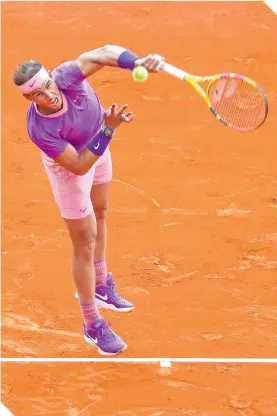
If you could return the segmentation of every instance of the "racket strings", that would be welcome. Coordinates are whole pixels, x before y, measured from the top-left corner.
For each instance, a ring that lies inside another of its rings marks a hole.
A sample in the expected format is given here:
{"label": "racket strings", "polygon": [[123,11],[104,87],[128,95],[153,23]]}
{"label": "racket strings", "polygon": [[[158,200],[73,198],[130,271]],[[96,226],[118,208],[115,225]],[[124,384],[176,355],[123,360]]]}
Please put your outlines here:
{"label": "racket strings", "polygon": [[243,130],[250,130],[259,126],[265,118],[266,114],[266,102],[261,92],[254,86],[242,79],[238,78],[220,78],[211,84],[208,92],[211,104],[217,113],[230,125],[235,128]]}
{"label": "racket strings", "polygon": [[239,128],[248,127],[252,127],[254,121],[256,116],[255,106],[252,105],[248,106],[247,103],[250,99],[248,96],[248,84],[233,79],[229,80],[225,83],[224,89],[221,100],[219,101],[217,110],[223,118],[228,117],[228,121],[235,125]]}
{"label": "racket strings", "polygon": [[[255,116],[255,112],[251,110],[253,110],[253,106],[250,106],[248,109],[246,104],[248,99],[247,95],[248,91],[247,88],[249,84],[239,82],[239,80],[232,79],[227,82],[224,89],[223,95],[223,99],[220,104],[222,106],[218,109],[221,115],[224,110],[225,114],[230,114],[230,118],[239,128],[246,127],[250,127],[251,119]],[[228,91],[231,89],[231,92]]]}

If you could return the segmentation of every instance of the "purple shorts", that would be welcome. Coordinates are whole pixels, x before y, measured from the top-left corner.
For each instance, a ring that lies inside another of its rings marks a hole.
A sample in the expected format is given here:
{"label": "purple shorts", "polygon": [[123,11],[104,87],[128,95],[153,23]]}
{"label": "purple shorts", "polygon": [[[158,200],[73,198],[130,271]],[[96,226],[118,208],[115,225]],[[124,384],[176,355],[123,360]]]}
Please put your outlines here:
{"label": "purple shorts", "polygon": [[41,153],[44,166],[49,179],[56,202],[59,207],[62,217],[66,219],[80,219],[88,215],[93,212],[93,208],[90,196],[91,189],[93,185],[97,185],[109,182],[112,178],[112,162],[109,147],[105,152],[85,175],[81,176],[73,174],[50,158],[46,154],[42,152]]}

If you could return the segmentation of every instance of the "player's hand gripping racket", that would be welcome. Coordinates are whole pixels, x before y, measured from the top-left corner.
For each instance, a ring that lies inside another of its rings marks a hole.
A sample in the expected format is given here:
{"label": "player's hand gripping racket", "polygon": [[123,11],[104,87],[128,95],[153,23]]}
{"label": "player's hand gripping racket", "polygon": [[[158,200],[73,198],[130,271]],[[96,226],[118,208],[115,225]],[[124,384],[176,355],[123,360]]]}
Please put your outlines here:
{"label": "player's hand gripping racket", "polygon": [[202,97],[215,117],[224,124],[237,130],[245,132],[254,130],[260,127],[266,120],[268,113],[268,101],[265,93],[261,87],[254,81],[247,77],[233,73],[224,73],[212,76],[194,76],[164,62],[161,66],[160,69],[177,78],[185,81],[191,85]]}

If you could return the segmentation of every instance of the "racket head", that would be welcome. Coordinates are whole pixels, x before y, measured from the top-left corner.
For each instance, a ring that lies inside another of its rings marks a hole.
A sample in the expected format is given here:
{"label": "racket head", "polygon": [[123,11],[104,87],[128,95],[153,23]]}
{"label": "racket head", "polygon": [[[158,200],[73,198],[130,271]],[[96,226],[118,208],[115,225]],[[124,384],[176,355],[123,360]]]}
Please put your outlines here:
{"label": "racket head", "polygon": [[234,73],[223,73],[209,78],[209,82],[206,89],[206,101],[211,111],[216,118],[225,125],[239,131],[246,132],[258,129],[266,120],[268,113],[268,101],[265,93],[261,86],[251,79],[242,75]]}

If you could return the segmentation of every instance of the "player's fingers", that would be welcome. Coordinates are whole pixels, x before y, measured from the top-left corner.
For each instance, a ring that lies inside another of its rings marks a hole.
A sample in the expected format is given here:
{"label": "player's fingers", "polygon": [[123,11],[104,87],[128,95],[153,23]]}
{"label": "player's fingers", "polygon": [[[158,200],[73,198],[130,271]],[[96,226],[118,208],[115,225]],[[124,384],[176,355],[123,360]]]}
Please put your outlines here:
{"label": "player's fingers", "polygon": [[152,54],[148,54],[146,57],[142,58],[142,61],[146,61],[152,58]]}
{"label": "player's fingers", "polygon": [[114,103],[113,105],[112,103],[111,110],[111,114],[114,115],[116,114],[116,111],[118,106]]}
{"label": "player's fingers", "polygon": [[146,64],[144,65],[149,72],[154,72],[155,70],[155,60],[152,60],[150,61]]}
{"label": "player's fingers", "polygon": [[121,116],[125,110],[128,106],[128,104],[124,104],[119,110],[117,114],[119,116]]}
{"label": "player's fingers", "polygon": [[105,110],[105,117],[106,117],[110,116],[111,112],[111,106],[109,107]]}
{"label": "player's fingers", "polygon": [[122,113],[121,118],[123,121],[127,121],[128,117],[128,115],[127,114],[123,114]]}
{"label": "player's fingers", "polygon": [[164,59],[162,56],[155,54],[154,54],[151,61],[149,68],[149,70],[154,71],[155,71],[155,72],[159,70],[159,67],[161,63]]}
{"label": "player's fingers", "polygon": [[137,59],[136,61],[136,65],[134,66],[138,66],[142,65],[143,59]]}
{"label": "player's fingers", "polygon": [[155,60],[159,61],[163,61],[164,59],[164,57],[158,54],[154,54],[153,57]]}
{"label": "player's fingers", "polygon": [[157,64],[156,60],[154,58],[151,62],[150,66],[149,67],[150,72],[151,71],[155,71]]}
{"label": "player's fingers", "polygon": [[141,60],[141,61],[140,65],[145,66],[146,66],[146,67],[150,65],[153,58],[152,54],[149,55]]}
{"label": "player's fingers", "polygon": [[131,111],[128,112],[122,115],[123,119],[125,119],[133,115],[133,112]]}
{"label": "player's fingers", "polygon": [[129,123],[134,119],[134,115],[129,116],[128,118],[126,118],[125,122],[128,123]]}
{"label": "player's fingers", "polygon": [[161,68],[162,64],[165,58],[157,54],[150,54],[144,58],[141,59],[139,63],[136,64],[139,65],[146,67],[148,71],[153,72],[158,72]]}
{"label": "player's fingers", "polygon": [[131,112],[129,112],[127,113],[122,115],[121,117],[123,121],[128,123],[129,122],[133,120],[134,116],[135,115]]}
{"label": "player's fingers", "polygon": [[163,70],[165,62],[164,58],[159,64],[157,67],[157,72],[161,71],[162,70]]}
{"label": "player's fingers", "polygon": [[157,54],[154,55],[155,62],[154,69],[155,71],[159,71],[161,68],[164,61],[164,57]]}

